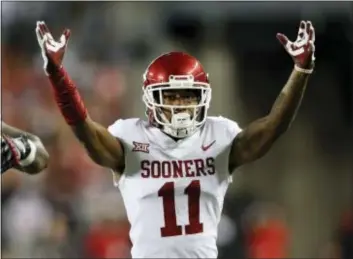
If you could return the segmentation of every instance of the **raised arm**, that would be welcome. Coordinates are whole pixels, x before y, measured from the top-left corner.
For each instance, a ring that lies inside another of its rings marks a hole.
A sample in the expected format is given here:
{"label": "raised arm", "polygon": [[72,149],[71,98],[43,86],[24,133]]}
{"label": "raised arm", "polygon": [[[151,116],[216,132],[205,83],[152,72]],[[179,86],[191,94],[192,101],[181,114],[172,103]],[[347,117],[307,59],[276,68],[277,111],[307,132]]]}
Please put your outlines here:
{"label": "raised arm", "polygon": [[55,41],[44,22],[37,22],[36,32],[39,44],[41,48],[44,62],[44,71],[49,78],[53,89],[56,102],[63,116],[67,123],[72,129],[75,135],[83,145],[94,162],[102,166],[110,168],[119,173],[124,166],[124,156],[123,147],[119,140],[112,136],[105,127],[95,122],[89,117],[88,112],[78,91],[74,83],[64,69],[62,65],[62,62],[70,35],[70,30],[65,30],[59,41]]}
{"label": "raised arm", "polygon": [[288,40],[286,36],[278,33],[277,37],[282,44],[293,59],[295,63],[294,69],[285,85],[274,103],[270,112],[268,115],[251,123],[240,133],[234,139],[230,155],[230,170],[234,170],[237,167],[255,160],[266,154],[273,144],[290,126],[296,115],[297,111],[300,106],[306,87],[309,77],[313,70],[315,57],[314,56],[314,50],[315,33],[311,22],[306,22],[302,21],[300,27],[297,40],[293,43]]}

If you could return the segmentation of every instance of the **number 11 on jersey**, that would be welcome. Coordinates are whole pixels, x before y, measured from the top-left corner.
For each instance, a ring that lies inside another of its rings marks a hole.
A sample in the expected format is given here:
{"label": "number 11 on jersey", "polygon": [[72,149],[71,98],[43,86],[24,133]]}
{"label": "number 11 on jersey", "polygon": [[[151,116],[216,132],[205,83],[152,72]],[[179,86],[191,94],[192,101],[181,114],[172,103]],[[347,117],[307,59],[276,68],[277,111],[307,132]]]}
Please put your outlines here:
{"label": "number 11 on jersey", "polygon": [[[177,225],[177,221],[175,207],[175,193],[174,182],[167,182],[158,190],[158,196],[163,199],[163,207],[165,226],[161,228],[161,236],[166,237],[182,235],[182,228],[183,226]],[[189,224],[184,226],[185,227],[185,234],[188,235],[195,234],[203,232],[203,225],[200,221],[200,193],[201,195],[200,180],[194,180],[184,189],[184,194],[188,196],[188,202]]]}

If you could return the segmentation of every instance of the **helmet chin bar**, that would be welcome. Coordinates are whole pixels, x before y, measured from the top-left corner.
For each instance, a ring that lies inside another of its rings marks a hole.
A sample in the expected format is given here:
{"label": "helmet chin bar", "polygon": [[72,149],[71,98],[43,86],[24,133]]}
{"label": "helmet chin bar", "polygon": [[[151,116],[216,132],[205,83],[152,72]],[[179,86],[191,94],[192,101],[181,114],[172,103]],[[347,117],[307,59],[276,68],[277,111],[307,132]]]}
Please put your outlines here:
{"label": "helmet chin bar", "polygon": [[[184,138],[192,135],[205,123],[209,106],[211,99],[211,90],[208,84],[202,83],[196,83],[191,85],[187,81],[188,85],[183,85],[173,86],[173,84],[154,84],[143,89],[144,93],[142,98],[148,109],[151,110],[155,121],[158,125],[162,126],[162,130],[169,135],[176,138]],[[154,98],[153,94],[155,91],[159,91],[160,97],[163,90],[168,90],[170,89],[200,89],[201,95],[200,102],[195,105],[165,105],[157,102]],[[167,119],[162,108],[171,110],[171,120]],[[183,112],[175,113],[176,109],[194,110],[192,115],[188,112]]]}

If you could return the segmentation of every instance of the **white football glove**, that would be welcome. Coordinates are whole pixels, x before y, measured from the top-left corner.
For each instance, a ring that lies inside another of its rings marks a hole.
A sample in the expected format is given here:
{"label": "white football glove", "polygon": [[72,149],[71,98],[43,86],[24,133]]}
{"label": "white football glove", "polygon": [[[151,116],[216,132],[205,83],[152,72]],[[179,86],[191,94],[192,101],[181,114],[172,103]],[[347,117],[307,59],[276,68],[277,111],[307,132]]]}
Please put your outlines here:
{"label": "white football glove", "polygon": [[277,34],[277,38],[284,47],[287,52],[292,58],[295,64],[295,69],[301,72],[308,73],[308,74],[312,73],[314,65],[315,59],[315,29],[310,21],[301,21],[298,33],[297,39],[293,42],[289,40],[286,36],[280,33]]}
{"label": "white football glove", "polygon": [[38,43],[41,49],[41,53],[43,58],[44,64],[43,68],[47,76],[56,68],[60,68],[61,67],[64,56],[70,35],[70,30],[65,29],[62,35],[59,40],[60,41],[55,41],[48,28],[43,21],[37,21],[35,32],[36,32]]}

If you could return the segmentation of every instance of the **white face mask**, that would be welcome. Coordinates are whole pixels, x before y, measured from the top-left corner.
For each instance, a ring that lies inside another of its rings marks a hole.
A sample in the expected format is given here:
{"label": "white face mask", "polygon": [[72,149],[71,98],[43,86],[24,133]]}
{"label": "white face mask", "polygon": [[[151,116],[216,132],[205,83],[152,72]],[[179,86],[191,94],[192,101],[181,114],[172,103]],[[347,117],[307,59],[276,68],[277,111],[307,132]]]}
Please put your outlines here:
{"label": "white face mask", "polygon": [[[167,83],[152,84],[143,89],[143,100],[153,116],[153,120],[158,124],[162,126],[162,130],[167,134],[177,138],[184,138],[189,136],[196,132],[206,121],[207,113],[211,99],[211,89],[207,83],[193,82],[192,76],[185,79],[184,75],[182,80],[178,80],[178,76],[173,76],[174,80],[171,80]],[[200,96],[198,104],[188,105],[169,105],[163,104],[163,90],[174,90],[172,89],[181,90],[200,90]],[[171,120],[167,119],[162,109],[163,108],[169,109],[171,112]],[[181,108],[193,111],[192,115],[188,112],[175,112],[176,109],[181,109]],[[160,102],[154,98],[158,93]]]}

